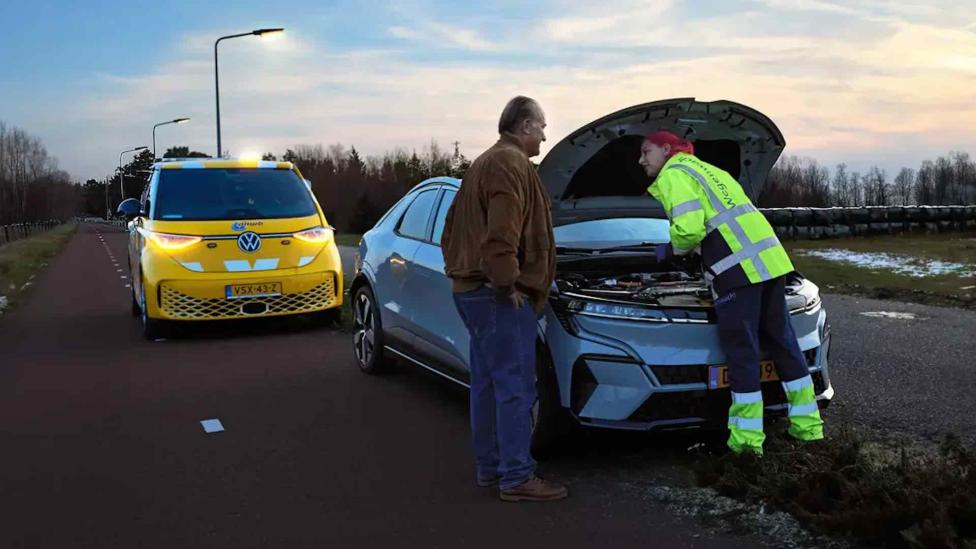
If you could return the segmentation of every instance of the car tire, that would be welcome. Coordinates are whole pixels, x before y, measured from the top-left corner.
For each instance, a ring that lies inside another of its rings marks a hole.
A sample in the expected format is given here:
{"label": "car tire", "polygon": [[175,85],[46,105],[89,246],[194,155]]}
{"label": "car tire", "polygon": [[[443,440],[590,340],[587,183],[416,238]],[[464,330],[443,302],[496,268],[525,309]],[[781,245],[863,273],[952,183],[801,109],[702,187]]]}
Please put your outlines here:
{"label": "car tire", "polygon": [[127,258],[127,262],[130,267],[130,275],[129,279],[132,284],[130,284],[131,288],[130,294],[131,298],[131,312],[132,316],[137,317],[141,316],[141,308],[140,303],[137,297],[135,292],[135,288],[134,279],[131,272],[131,259]]}
{"label": "car tire", "polygon": [[364,284],[355,291],[352,304],[353,328],[353,344],[357,364],[362,372],[371,375],[382,373],[388,366],[388,360],[384,353],[384,341],[379,311],[375,297],[370,287]]}
{"label": "car tire", "polygon": [[537,402],[533,409],[533,427],[531,445],[531,453],[536,460],[543,460],[554,457],[561,453],[577,428],[577,424],[567,409],[561,405],[558,383],[548,350],[542,345],[538,345],[536,358],[537,376],[536,384],[537,390]]}
{"label": "car tire", "polygon": [[135,294],[134,288],[130,293],[131,301],[131,313],[133,317],[140,317],[142,310],[140,304]]}
{"label": "car tire", "polygon": [[147,312],[145,293],[145,282],[141,283],[140,300],[140,305],[139,312],[141,320],[143,336],[147,341],[153,341],[166,338],[169,334],[169,326],[167,322],[163,320],[149,318]]}

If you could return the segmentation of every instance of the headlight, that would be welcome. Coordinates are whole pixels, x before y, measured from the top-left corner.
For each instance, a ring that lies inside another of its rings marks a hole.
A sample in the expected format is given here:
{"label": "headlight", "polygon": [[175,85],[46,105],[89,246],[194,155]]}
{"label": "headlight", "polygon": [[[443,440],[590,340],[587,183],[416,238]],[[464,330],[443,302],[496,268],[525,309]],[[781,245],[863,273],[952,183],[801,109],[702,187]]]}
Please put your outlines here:
{"label": "headlight", "polygon": [[324,227],[317,227],[298,232],[293,234],[293,237],[299,240],[310,243],[316,243],[323,244],[333,239],[334,233],[333,229]]}
{"label": "headlight", "polygon": [[146,238],[152,242],[162,250],[171,251],[184,249],[201,241],[203,237],[195,236],[179,235],[155,232],[146,229],[138,228],[139,232]]}
{"label": "headlight", "polygon": [[575,314],[598,317],[640,320],[652,322],[668,322],[672,320],[661,310],[630,306],[623,304],[594,302],[577,299],[570,299],[564,302],[566,311]]}
{"label": "headlight", "polygon": [[819,287],[809,280],[804,278],[798,285],[789,287],[790,292],[787,296],[787,304],[791,314],[813,310],[821,304],[821,299]]}

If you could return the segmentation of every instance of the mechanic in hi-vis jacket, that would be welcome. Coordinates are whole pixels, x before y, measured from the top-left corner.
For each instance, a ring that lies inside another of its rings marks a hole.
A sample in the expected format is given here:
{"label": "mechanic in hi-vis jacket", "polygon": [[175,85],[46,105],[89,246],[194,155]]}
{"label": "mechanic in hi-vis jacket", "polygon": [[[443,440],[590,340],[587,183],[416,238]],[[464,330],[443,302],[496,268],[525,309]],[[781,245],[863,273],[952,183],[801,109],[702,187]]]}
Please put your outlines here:
{"label": "mechanic in hi-vis jacket", "polygon": [[788,400],[789,432],[796,440],[809,441],[823,439],[823,424],[816,401],[813,383],[793,329],[785,299],[785,276],[795,269],[765,216],[756,209],[738,182],[728,173],[695,157],[693,144],[666,130],[648,134],[642,144],[639,163],[652,180],[648,193],[662,204],[670,221],[670,244],[657,246],[657,261],[667,261],[674,255],[684,255],[700,249],[707,280],[712,290],[722,349],[727,359],[732,398],[728,421],[729,435],[728,446],[736,453],[751,452],[761,456],[764,439],[762,393],[760,389],[760,347],[766,349],[773,360]]}

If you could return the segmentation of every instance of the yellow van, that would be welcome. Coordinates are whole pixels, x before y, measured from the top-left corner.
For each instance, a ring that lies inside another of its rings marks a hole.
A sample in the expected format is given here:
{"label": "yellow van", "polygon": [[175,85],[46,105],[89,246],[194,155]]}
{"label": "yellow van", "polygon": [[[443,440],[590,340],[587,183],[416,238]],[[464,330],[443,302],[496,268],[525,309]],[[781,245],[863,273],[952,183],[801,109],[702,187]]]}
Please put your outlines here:
{"label": "yellow van", "polygon": [[307,182],[291,162],[195,159],[157,162],[140,199],[130,198],[121,203],[118,211],[129,220],[129,261],[132,283],[132,314],[141,316],[144,335],[148,340],[166,336],[174,321],[188,322],[314,313],[333,321],[339,320],[343,291],[342,267],[333,232]]}

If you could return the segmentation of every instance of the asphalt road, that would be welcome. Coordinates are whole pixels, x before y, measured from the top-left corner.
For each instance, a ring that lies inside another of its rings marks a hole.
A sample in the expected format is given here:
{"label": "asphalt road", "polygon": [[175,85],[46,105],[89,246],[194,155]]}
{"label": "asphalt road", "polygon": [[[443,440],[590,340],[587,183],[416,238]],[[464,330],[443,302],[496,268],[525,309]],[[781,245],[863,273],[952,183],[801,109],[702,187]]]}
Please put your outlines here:
{"label": "asphalt road", "polygon": [[[0,547],[560,547],[757,547],[757,539],[708,533],[697,521],[676,517],[643,494],[648,485],[674,477],[687,439],[606,433],[588,436],[574,454],[545,468],[552,477],[571,482],[572,497],[559,503],[508,505],[474,484],[468,449],[466,394],[415,369],[403,368],[386,377],[368,377],[356,371],[348,335],[296,321],[235,323],[194,330],[178,340],[143,342],[136,319],[130,316],[124,233],[84,224],[63,252],[38,279],[28,303],[0,321]],[[226,431],[206,435],[199,422],[219,418]]]}
{"label": "asphalt road", "polygon": [[[888,432],[902,432],[937,440],[950,432],[970,444],[976,444],[976,400],[973,396],[976,380],[976,312],[951,308],[828,294],[825,299],[834,340],[831,358],[831,373],[836,395],[829,413],[837,419]],[[901,313],[902,318],[867,316],[864,314]]]}

